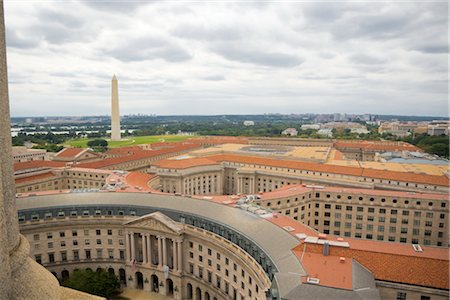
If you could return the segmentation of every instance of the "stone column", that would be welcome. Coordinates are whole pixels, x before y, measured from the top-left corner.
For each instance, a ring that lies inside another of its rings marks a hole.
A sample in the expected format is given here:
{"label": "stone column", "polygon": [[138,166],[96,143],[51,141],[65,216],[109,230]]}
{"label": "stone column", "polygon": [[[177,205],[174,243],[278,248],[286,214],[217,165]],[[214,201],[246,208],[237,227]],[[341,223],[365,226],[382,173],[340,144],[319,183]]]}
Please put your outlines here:
{"label": "stone column", "polygon": [[178,246],[177,249],[178,255],[177,253],[178,259],[177,258],[178,271],[181,272],[182,272],[183,267],[182,256],[182,242],[180,241],[177,242]]}
{"label": "stone column", "polygon": [[158,252],[158,267],[162,267],[162,247],[161,243],[162,239],[161,236],[157,236]]}
{"label": "stone column", "polygon": [[130,234],[127,232],[125,236],[126,236],[126,246],[127,258],[127,262],[130,262],[131,260],[131,256],[130,239]]}
{"label": "stone column", "polygon": [[172,250],[173,254],[172,252],[173,258],[173,270],[177,270],[177,241],[172,239],[172,245],[173,249]]}
{"label": "stone column", "polygon": [[147,263],[147,250],[146,248],[147,244],[146,239],[146,235],[144,234],[142,234],[142,246],[143,260],[143,264]]}
{"label": "stone column", "polygon": [[5,26],[4,21],[3,0],[0,0],[0,143],[1,147],[0,156],[0,272],[0,299],[61,299],[61,291],[57,279],[48,271],[29,257],[29,244],[25,237],[19,234],[19,229],[17,217],[17,212],[15,204],[15,188],[13,176],[13,169],[11,141],[7,69],[6,56]]}
{"label": "stone column", "polygon": [[162,237],[162,250],[163,266],[166,265],[167,265],[167,251],[166,246],[167,248],[166,238],[164,237]]}
{"label": "stone column", "polygon": [[149,234],[147,234],[147,255],[148,259],[147,262],[148,264],[152,264],[152,257],[151,240],[151,235]]}
{"label": "stone column", "polygon": [[131,232],[131,260],[135,260],[136,256],[135,255],[135,239],[134,232]]}

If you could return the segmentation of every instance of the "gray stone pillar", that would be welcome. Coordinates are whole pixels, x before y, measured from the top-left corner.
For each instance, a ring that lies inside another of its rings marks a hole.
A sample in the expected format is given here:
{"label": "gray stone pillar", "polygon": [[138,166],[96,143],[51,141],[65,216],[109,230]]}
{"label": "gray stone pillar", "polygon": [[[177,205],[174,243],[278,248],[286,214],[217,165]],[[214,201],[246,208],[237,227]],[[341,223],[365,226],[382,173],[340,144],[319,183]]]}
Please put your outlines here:
{"label": "gray stone pillar", "polygon": [[176,270],[177,270],[177,241],[172,239],[172,248],[173,264],[173,268],[171,269]]}
{"label": "gray stone pillar", "polygon": [[136,259],[135,252],[135,239],[134,232],[131,232],[131,259],[132,261]]}
{"label": "gray stone pillar", "polygon": [[161,243],[162,239],[161,236],[157,236],[158,246],[158,267],[162,267],[162,247]]}
{"label": "gray stone pillar", "polygon": [[146,238],[146,234],[142,234],[141,238],[142,240],[142,248],[143,258],[143,262],[141,263],[146,264],[147,262],[147,251],[146,247],[147,245]]}
{"label": "gray stone pillar", "polygon": [[130,233],[128,232],[127,231],[125,236],[126,238],[126,248],[127,258],[127,262],[130,262],[131,260],[131,256],[130,239]]}
{"label": "gray stone pillar", "polygon": [[148,260],[147,262],[148,264],[152,264],[152,250],[151,246],[152,248],[151,241],[151,235],[149,234],[147,234],[147,256]]}
{"label": "gray stone pillar", "polygon": [[163,262],[163,266],[166,265],[167,265],[167,248],[166,250],[167,246],[166,239],[165,237],[162,237],[162,254]]}
{"label": "gray stone pillar", "polygon": [[177,242],[178,246],[177,248],[178,256],[177,254],[178,258],[177,261],[178,271],[181,272],[182,272],[183,267],[182,256],[182,242],[180,241]]}
{"label": "gray stone pillar", "polygon": [[17,212],[15,204],[15,188],[13,176],[13,169],[10,127],[10,122],[6,52],[5,30],[3,4],[3,0],[0,0],[0,143],[1,147],[0,156],[0,271],[0,299],[60,299],[60,291],[59,283],[53,275],[29,257],[29,245],[25,237],[19,234],[19,229],[17,217]]}

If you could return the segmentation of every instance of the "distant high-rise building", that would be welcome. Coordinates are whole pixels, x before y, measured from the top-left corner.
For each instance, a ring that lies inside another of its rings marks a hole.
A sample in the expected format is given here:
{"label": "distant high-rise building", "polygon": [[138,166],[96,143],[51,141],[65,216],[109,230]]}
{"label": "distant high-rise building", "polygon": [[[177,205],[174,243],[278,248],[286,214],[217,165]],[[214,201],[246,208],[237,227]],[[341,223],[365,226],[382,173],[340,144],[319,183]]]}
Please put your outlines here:
{"label": "distant high-rise building", "polygon": [[120,123],[119,101],[118,96],[118,82],[116,76],[114,75],[112,79],[112,88],[111,103],[112,107],[111,114],[111,140],[113,141],[117,141],[121,140]]}

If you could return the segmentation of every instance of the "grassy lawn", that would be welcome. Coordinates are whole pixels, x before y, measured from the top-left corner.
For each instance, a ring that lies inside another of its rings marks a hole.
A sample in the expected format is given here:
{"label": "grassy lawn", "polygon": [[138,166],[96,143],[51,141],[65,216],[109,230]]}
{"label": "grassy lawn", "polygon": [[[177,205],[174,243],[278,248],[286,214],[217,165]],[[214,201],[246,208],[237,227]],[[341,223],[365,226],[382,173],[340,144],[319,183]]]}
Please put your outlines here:
{"label": "grassy lawn", "polygon": [[[185,140],[194,136],[188,136],[166,135],[162,135],[160,136],[146,136],[126,137],[122,139],[124,140],[118,141],[111,141],[107,138],[109,148],[114,148],[119,147],[136,145],[143,144],[148,144],[158,142],[176,142]],[[64,146],[78,147],[82,148],[86,148],[88,141],[95,138],[90,139],[86,138],[82,138],[80,139],[75,139],[69,140],[64,143]]]}

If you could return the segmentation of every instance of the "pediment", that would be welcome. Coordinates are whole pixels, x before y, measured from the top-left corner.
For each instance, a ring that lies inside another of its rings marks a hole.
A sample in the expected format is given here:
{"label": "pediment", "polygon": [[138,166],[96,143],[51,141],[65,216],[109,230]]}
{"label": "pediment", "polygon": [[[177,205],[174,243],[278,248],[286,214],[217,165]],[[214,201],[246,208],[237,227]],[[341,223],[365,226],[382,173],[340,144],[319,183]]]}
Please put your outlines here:
{"label": "pediment", "polygon": [[152,230],[157,231],[170,233],[174,234],[179,235],[183,232],[183,226],[179,223],[174,221],[170,218],[160,212],[156,212],[149,214],[124,223],[124,225],[130,225],[134,227],[141,227]]}

